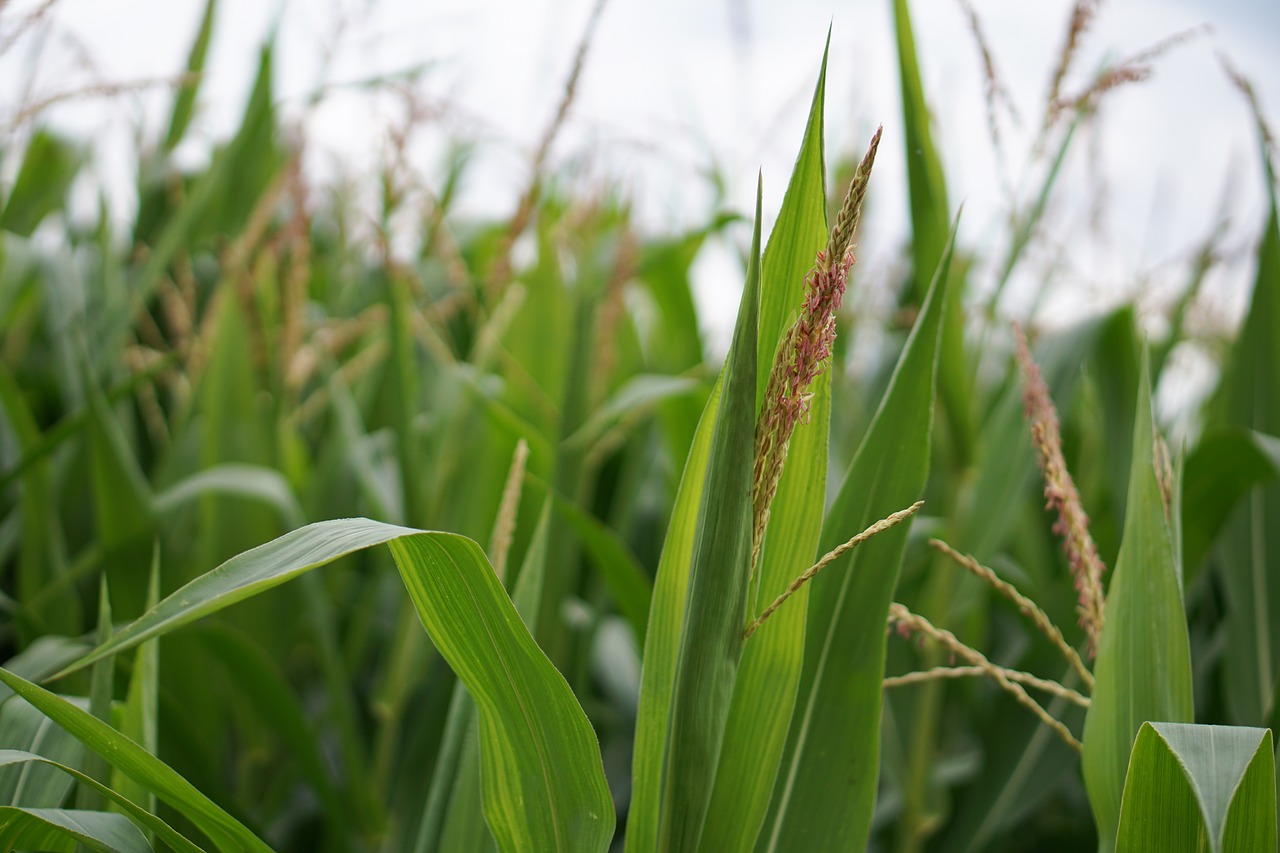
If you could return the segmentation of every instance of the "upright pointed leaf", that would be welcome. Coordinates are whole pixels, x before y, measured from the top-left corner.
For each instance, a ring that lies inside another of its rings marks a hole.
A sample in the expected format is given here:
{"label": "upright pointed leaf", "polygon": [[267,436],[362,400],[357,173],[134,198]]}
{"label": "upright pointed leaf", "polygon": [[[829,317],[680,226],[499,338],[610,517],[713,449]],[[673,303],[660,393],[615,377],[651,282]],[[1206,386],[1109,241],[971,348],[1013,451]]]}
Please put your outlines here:
{"label": "upright pointed leaf", "polygon": [[[932,140],[930,109],[924,92],[917,56],[908,0],[892,0],[898,56],[903,116],[903,144],[907,165],[912,231],[912,286],[907,295],[912,303],[919,304],[924,299],[926,283],[939,267],[947,244],[951,213],[942,162]],[[960,462],[967,461],[973,439],[970,418],[968,361],[964,353],[964,320],[962,299],[958,293],[949,303],[943,323],[942,357],[939,366],[939,390]]]}
{"label": "upright pointed leaf", "polygon": [[[1276,572],[1280,555],[1280,483],[1255,486],[1229,520],[1224,531],[1220,577],[1226,593],[1228,650],[1224,658],[1227,704],[1232,721],[1256,726],[1267,720],[1273,689],[1280,672],[1280,578]],[[1257,255],[1257,271],[1250,309],[1230,355],[1212,410],[1214,420],[1280,437],[1280,337],[1275,332],[1280,323],[1280,218],[1273,189],[1270,193],[1270,213]]]}
{"label": "upright pointed leaf", "polygon": [[[792,713],[802,661],[808,589],[804,587],[747,642],[739,669],[701,847],[705,851],[751,850],[765,816]],[[804,138],[781,208],[762,259],[761,318],[757,393],[762,394],[779,343],[804,298],[805,276],[827,241],[823,152],[823,107],[826,55],[816,86]],[[800,425],[792,437],[757,570],[759,580],[749,596],[752,617],[812,563],[818,542],[826,493],[827,449],[831,389],[830,372],[825,372],[814,382],[808,423]]]}
{"label": "upright pointed leaf", "polygon": [[188,56],[187,72],[192,78],[187,80],[176,93],[167,133],[163,145],[165,151],[172,151],[184,136],[194,113],[195,102],[199,91],[207,53],[212,34],[214,17],[218,0],[206,0],[205,6],[197,33]]}
{"label": "upright pointed leaf", "polygon": [[1193,721],[1190,652],[1180,584],[1165,506],[1155,465],[1149,369],[1144,357],[1139,386],[1123,537],[1107,596],[1095,670],[1095,683],[1084,729],[1083,773],[1103,852],[1114,849],[1123,788],[1132,745],[1144,721],[1185,722]]}
{"label": "upright pointed leaf", "polygon": [[697,849],[710,799],[743,644],[751,553],[753,452],[756,414],[756,367],[759,312],[761,192],[758,186],[755,225],[747,275],[730,352],[724,371],[724,391],[712,438],[707,475],[700,504],[690,572],[689,589],[675,670],[663,768],[658,847],[659,851],[686,851]]}
{"label": "upright pointed leaf", "polygon": [[713,430],[719,408],[723,382],[716,381],[697,428],[673,506],[657,572],[645,640],[633,759],[633,791],[627,825],[626,850],[630,853],[646,853],[657,849],[658,817],[666,739],[675,669],[688,593],[688,584],[700,501],[706,477]]}
{"label": "upright pointed leaf", "polygon": [[[881,695],[885,655],[885,623],[906,542],[907,525],[899,525],[849,553],[812,580],[800,688],[768,817],[755,849],[762,851],[839,851],[859,849],[867,843],[879,771]],[[877,520],[918,500],[927,478],[939,344],[949,296],[947,281],[953,235],[890,382],[823,526],[820,551],[824,553]]]}
{"label": "upright pointed leaf", "polygon": [[28,145],[20,169],[0,215],[0,228],[24,236],[29,236],[46,216],[62,207],[65,203],[69,188],[85,159],[85,153],[70,142],[41,128],[34,133]]}

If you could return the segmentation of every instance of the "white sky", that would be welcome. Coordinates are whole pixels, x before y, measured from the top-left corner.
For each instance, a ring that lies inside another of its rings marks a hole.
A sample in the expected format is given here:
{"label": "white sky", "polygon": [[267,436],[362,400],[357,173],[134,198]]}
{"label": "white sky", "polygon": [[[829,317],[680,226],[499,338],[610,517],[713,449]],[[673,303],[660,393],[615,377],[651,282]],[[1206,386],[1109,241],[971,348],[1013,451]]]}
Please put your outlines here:
{"label": "white sky", "polygon": [[[763,169],[767,220],[776,212],[796,152],[828,25],[833,25],[827,104],[828,160],[860,152],[876,123],[886,125],[861,244],[860,269],[872,278],[885,278],[907,235],[906,185],[890,0],[713,0],[608,0],[568,127],[553,151],[552,163],[577,162],[593,177],[608,176],[629,189],[642,220],[658,230],[706,221],[712,197],[704,170],[713,162],[728,181],[732,207],[749,213],[758,169]],[[1280,122],[1280,4],[1270,0],[1131,0],[1105,3],[1065,89],[1076,92],[1102,61],[1130,55],[1179,30],[1209,22],[1215,32],[1176,49],[1157,63],[1153,79],[1110,96],[1104,112],[1100,150],[1109,201],[1103,234],[1089,228],[1092,198],[1084,143],[1064,178],[1053,225],[1062,280],[1053,310],[1068,313],[1145,288],[1156,305],[1180,273],[1178,262],[1209,231],[1230,178],[1234,246],[1252,241],[1264,216],[1257,145],[1248,109],[1220,70],[1215,53],[1225,53],[1254,81],[1271,120]],[[263,39],[278,30],[277,90],[287,114],[298,118],[315,87],[433,63],[420,88],[443,113],[414,146],[413,161],[429,181],[441,177],[440,158],[450,137],[478,138],[482,143],[465,187],[464,210],[506,215],[525,180],[530,152],[554,109],[593,0],[443,0],[432,4],[397,0],[223,0],[196,127],[202,140],[224,138],[237,124]],[[0,117],[13,114],[25,91],[41,96],[94,81],[167,76],[181,69],[203,5],[199,0],[62,0],[53,6],[38,63],[27,43],[0,56]],[[925,83],[935,114],[935,142],[943,152],[952,204],[966,204],[962,243],[995,258],[1004,233],[1002,178],[987,135],[980,59],[957,0],[916,0],[912,6]],[[1040,170],[1021,171],[1071,4],[1068,0],[973,0],[1024,127],[1003,120],[1004,172],[1026,199]],[[400,114],[396,100],[352,92],[333,96],[307,118],[308,167],[316,178],[370,175],[386,145],[386,127]],[[96,135],[102,146],[98,171],[107,187],[129,188],[137,129],[150,141],[161,136],[170,95],[155,92],[96,104],[81,102],[51,112],[55,125]],[[731,248],[721,246],[700,263],[700,297],[713,330],[730,321],[741,277]],[[1215,283],[1221,312],[1236,311],[1252,267],[1246,262],[1224,270]],[[0,13],[1,33],[38,2],[13,0]],[[345,15],[348,27],[331,53],[336,22]],[[1023,273],[1029,279],[1053,260],[1042,256]],[[208,149],[196,143],[180,153],[198,160]],[[117,204],[128,214],[128,191],[120,191]]]}

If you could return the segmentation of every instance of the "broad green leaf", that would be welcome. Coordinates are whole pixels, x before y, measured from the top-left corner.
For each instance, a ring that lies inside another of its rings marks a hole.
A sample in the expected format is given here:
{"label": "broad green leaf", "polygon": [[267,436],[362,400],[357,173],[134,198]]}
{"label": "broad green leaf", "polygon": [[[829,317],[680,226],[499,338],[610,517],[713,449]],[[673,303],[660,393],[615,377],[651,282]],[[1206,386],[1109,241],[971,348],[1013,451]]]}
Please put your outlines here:
{"label": "broad green leaf", "polygon": [[0,228],[25,237],[30,235],[46,216],[63,207],[69,189],[85,158],[85,153],[70,142],[44,129],[38,129],[33,135],[28,145],[19,171],[0,216]]}
{"label": "broad green leaf", "polygon": [[691,561],[688,594],[675,669],[663,764],[657,850],[687,851],[698,847],[709,805],[743,645],[751,554],[753,449],[756,415],[756,371],[760,281],[761,190],[758,184],[755,224],[747,274],[732,343],[724,370],[724,389],[712,436]]}
{"label": "broad green leaf", "polygon": [[[1280,483],[1252,487],[1244,503],[1235,510],[1224,529],[1219,576],[1226,595],[1227,652],[1224,657],[1227,705],[1230,719],[1238,724],[1259,725],[1267,719],[1273,688],[1280,673],[1280,585],[1275,569],[1280,562]],[[1225,365],[1222,380],[1210,411],[1212,422],[1234,425],[1272,436],[1280,436],[1280,337],[1275,333],[1280,324],[1280,218],[1273,186],[1269,184],[1270,213],[1257,253],[1257,270],[1251,302],[1244,324]]]}
{"label": "broad green leaf", "polygon": [[500,850],[563,851],[606,850],[614,832],[613,804],[605,781],[596,736],[567,684],[536,645],[477,544],[461,537],[443,533],[397,538],[389,543],[409,592],[437,649],[459,675],[477,705],[486,819]]}
{"label": "broad green leaf", "polygon": [[180,811],[223,850],[261,851],[269,853],[270,848],[238,821],[193,786],[174,770],[148,753],[140,746],[88,712],[44,689],[4,669],[0,669],[0,681],[119,770],[156,793],[159,798]]}
{"label": "broad green leaf", "polygon": [[627,822],[626,849],[629,853],[644,853],[657,849],[659,801],[672,689],[686,603],[698,510],[706,476],[714,424],[717,418],[723,384],[719,379],[714,386],[698,425],[675,499],[657,572],[645,641],[633,760],[633,793]]}
{"label": "broad green leaf", "polygon": [[[802,674],[783,759],[766,822],[756,850],[836,851],[858,849],[867,844],[879,773],[881,697],[885,660],[885,623],[906,543],[907,525],[900,525],[867,542],[834,563],[811,582]],[[948,269],[955,230],[884,395],[824,522],[819,551],[825,553],[872,523],[918,500],[927,479],[934,396],[940,341],[950,293]]]}
{"label": "broad green leaf", "polygon": [[52,809],[28,809],[0,805],[0,849],[10,850],[21,849],[71,853],[80,845],[104,853],[150,853],[151,848],[137,828],[127,819],[120,815],[96,811]]}
{"label": "broad green leaf", "polygon": [[1149,722],[1143,724],[1133,746],[1124,791],[1116,849],[1120,851],[1163,851],[1170,853],[1270,851],[1276,849],[1276,789],[1272,735],[1269,729]]}
{"label": "broad green leaf", "polygon": [[239,555],[181,588],[70,669],[75,669],[186,624],[352,552],[388,542],[412,600],[437,649],[452,666],[476,702],[480,723],[486,818],[501,850],[603,850],[613,835],[613,812],[593,731],[564,680],[535,645],[476,543],[452,534],[424,532],[362,519],[346,519],[313,524]]}
{"label": "broad green leaf", "polygon": [[[952,217],[941,159],[934,145],[930,128],[931,117],[920,74],[908,0],[892,0],[903,112],[903,144],[907,167],[912,229],[912,285],[907,295],[913,304],[922,304],[928,279],[940,266],[947,244]],[[949,302],[943,322],[942,354],[939,365],[939,392],[951,430],[951,435],[960,463],[966,462],[974,439],[970,416],[970,380],[964,348],[964,302],[958,295]],[[956,270],[947,273],[961,277]]]}
{"label": "broad green leaf", "polygon": [[1178,571],[1155,464],[1149,371],[1144,357],[1139,385],[1123,538],[1106,599],[1103,626],[1094,670],[1095,682],[1083,737],[1083,773],[1103,852],[1114,850],[1124,782],[1132,745],[1144,721],[1189,722],[1193,720],[1190,650]]}
{"label": "broad green leaf", "polygon": [[[418,851],[439,849],[443,851],[462,850],[479,852],[493,849],[494,841],[486,825],[483,813],[480,755],[474,704],[460,684],[455,689],[465,700],[462,704],[467,722],[459,744],[460,752],[454,777],[445,781],[451,782],[447,813],[438,844],[424,847],[420,838]],[[542,514],[516,582],[512,601],[526,625],[531,629],[540,605],[542,583],[545,576],[550,507],[544,503]]]}
{"label": "broad green leaf", "polygon": [[23,767],[27,765],[40,765],[78,781],[83,785],[93,788],[116,807],[122,814],[130,816],[164,841],[171,849],[188,853],[202,853],[202,848],[187,839],[158,817],[135,804],[121,794],[73,768],[44,756],[18,750],[0,749],[0,767]]}
{"label": "broad green leaf", "polygon": [[[803,587],[746,643],[737,678],[701,846],[706,851],[750,850],[764,820],[792,714],[802,661],[808,589]],[[804,138],[778,217],[761,260],[762,288],[757,396],[762,395],[779,343],[804,300],[806,274],[827,242],[823,152],[823,109],[826,57],[825,52]],[[749,617],[754,617],[812,563],[817,546],[826,494],[827,450],[831,387],[829,370],[814,381],[808,424],[800,424],[792,437],[748,603]]]}

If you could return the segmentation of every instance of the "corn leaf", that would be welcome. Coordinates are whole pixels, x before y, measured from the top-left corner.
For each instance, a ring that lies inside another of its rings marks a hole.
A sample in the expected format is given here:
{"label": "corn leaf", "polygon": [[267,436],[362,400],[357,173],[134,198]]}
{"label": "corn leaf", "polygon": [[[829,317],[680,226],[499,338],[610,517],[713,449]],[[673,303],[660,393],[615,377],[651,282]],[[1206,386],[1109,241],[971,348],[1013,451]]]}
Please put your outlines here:
{"label": "corn leaf", "polygon": [[[154,639],[140,645],[136,652],[128,689],[120,731],[154,756],[158,752],[158,711],[159,641]],[[116,770],[112,778],[112,788],[148,811],[155,811],[154,794]],[[160,578],[160,555],[158,545],[154,550],[146,601],[148,610],[159,602]]]}
{"label": "corn leaf", "polygon": [[120,815],[96,811],[52,809],[28,809],[0,805],[0,849],[11,850],[22,849],[72,853],[79,845],[104,853],[150,853],[151,848],[137,828],[127,819]]}
{"label": "corn leaf", "polygon": [[[1226,594],[1227,651],[1224,660],[1227,705],[1230,719],[1238,724],[1259,725],[1267,720],[1274,686],[1280,673],[1280,579],[1274,571],[1280,560],[1280,483],[1252,487],[1244,504],[1235,510],[1224,529],[1219,577]],[[1275,331],[1280,324],[1280,220],[1274,190],[1270,188],[1270,214],[1257,253],[1257,271],[1250,307],[1240,334],[1230,354],[1211,412],[1216,422],[1234,425],[1280,438],[1280,340]]]}
{"label": "corn leaf", "polygon": [[206,0],[197,34],[189,53],[186,70],[192,79],[186,80],[176,93],[167,133],[163,143],[164,150],[172,151],[183,138],[194,114],[195,104],[202,80],[208,49],[212,34],[217,0]]}
{"label": "corn leaf", "polygon": [[486,818],[501,850],[603,850],[613,835],[613,811],[595,737],[568,685],[536,646],[476,543],[453,534],[427,533],[358,518],[315,523],[237,556],[177,591],[65,672],[72,671],[198,619],[357,550],[388,542],[419,616],[435,644],[474,697],[479,712]]}
{"label": "corn leaf", "polygon": [[1190,652],[1179,577],[1164,503],[1155,465],[1149,370],[1144,357],[1140,377],[1123,537],[1108,591],[1095,669],[1095,683],[1084,729],[1083,772],[1103,851],[1114,849],[1126,771],[1133,742],[1144,721],[1185,722],[1193,721]]}
{"label": "corn leaf", "polygon": [[756,411],[756,368],[759,313],[761,192],[758,184],[755,225],[747,275],[732,343],[724,372],[724,390],[712,436],[707,475],[700,502],[679,651],[676,662],[662,774],[658,851],[696,850],[706,818],[742,650],[751,555],[753,454]]}
{"label": "corn leaf", "polygon": [[6,749],[0,751],[0,768],[15,767],[20,768],[37,767],[41,769],[49,768],[96,790],[120,812],[133,818],[134,822],[142,825],[164,841],[171,849],[188,853],[202,853],[202,848],[187,839],[158,817],[135,804],[121,794],[73,768],[44,756],[18,750]]}
{"label": "corn leaf", "polygon": [[[878,779],[882,682],[885,660],[885,622],[906,543],[907,525],[898,525],[849,553],[811,581],[803,670],[784,755],[766,823],[755,849],[762,851],[836,851],[862,848],[867,842]],[[820,551],[824,553],[867,526],[918,499],[927,478],[939,344],[949,296],[948,275],[954,228],[929,292],[876,413],[858,449],[823,526]]]}
{"label": "corn leaf", "polygon": [[39,129],[33,134],[13,185],[0,216],[0,228],[22,236],[29,236],[46,216],[63,207],[71,185],[85,159],[85,153],[70,142],[44,129]]}
{"label": "corn leaf", "polygon": [[1120,851],[1160,851],[1179,853],[1276,850],[1276,788],[1272,735],[1269,729],[1144,722],[1132,750],[1124,791],[1116,849]]}
{"label": "corn leaf", "polygon": [[659,802],[672,688],[688,592],[688,584],[700,501],[706,477],[713,430],[720,404],[722,381],[718,380],[713,388],[696,430],[675,499],[657,572],[645,639],[632,771],[633,794],[627,823],[626,850],[630,853],[657,850]]}
{"label": "corn leaf", "polygon": [[148,753],[144,748],[76,705],[4,669],[0,669],[0,681],[116,768],[157,794],[160,799],[177,809],[224,850],[261,851],[268,853],[271,849],[242,824],[194,787],[174,770]]}
{"label": "corn leaf", "polygon": [[[910,14],[908,0],[892,0],[893,7],[903,113],[903,144],[907,166],[912,232],[913,281],[908,296],[913,304],[923,304],[928,278],[939,267],[947,245],[951,213],[942,162],[932,140],[930,111],[922,84]],[[943,323],[942,355],[939,366],[939,390],[959,461],[966,462],[974,439],[969,407],[970,391],[964,351],[964,321],[962,300],[958,297],[950,300]]]}
{"label": "corn leaf", "polygon": [[[802,662],[808,589],[802,587],[764,628],[749,638],[740,664],[701,848],[708,851],[750,850],[763,823],[790,721]],[[805,276],[827,240],[824,179],[823,124],[826,60],[825,52],[803,140],[777,220],[761,260],[762,283],[759,353],[773,355],[804,298]],[[824,372],[813,384],[809,423],[800,425],[792,438],[749,599],[749,615],[753,617],[811,564],[817,545],[826,494],[827,445],[830,405],[830,372]],[[762,395],[774,358],[761,358],[757,373],[757,396]]]}

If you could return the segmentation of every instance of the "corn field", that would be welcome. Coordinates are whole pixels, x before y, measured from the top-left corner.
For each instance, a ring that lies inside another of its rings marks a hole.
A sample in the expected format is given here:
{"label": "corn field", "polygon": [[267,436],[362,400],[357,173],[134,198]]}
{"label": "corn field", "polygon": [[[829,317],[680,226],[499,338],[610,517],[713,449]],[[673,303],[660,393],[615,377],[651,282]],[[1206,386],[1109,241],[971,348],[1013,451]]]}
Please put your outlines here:
{"label": "corn field", "polygon": [[[1277,849],[1275,730],[1280,711],[1280,262],[1273,138],[1246,78],[1228,69],[1258,130],[1250,177],[1270,202],[1244,250],[1251,290],[1239,328],[1198,322],[1205,284],[1230,250],[1218,230],[1185,252],[1186,285],[1160,312],[1131,301],[1069,322],[1007,308],[1006,291],[1053,235],[1047,217],[1083,133],[1115,91],[1142,82],[1163,51],[1102,66],[1078,96],[1058,91],[1096,4],[1076,3],[1033,145],[1034,180],[1014,197],[997,257],[983,257],[949,188],[905,0],[892,0],[902,107],[852,153],[825,150],[827,54],[812,56],[813,96],[793,166],[778,210],[716,208],[695,228],[662,232],[640,226],[624,192],[585,187],[558,173],[549,152],[588,65],[588,34],[509,217],[471,218],[452,207],[470,164],[463,145],[433,181],[430,206],[408,210],[409,176],[387,159],[372,218],[312,181],[276,104],[273,45],[265,45],[240,126],[197,168],[175,158],[195,115],[218,3],[208,0],[161,135],[139,141],[135,216],[72,217],[69,200],[94,143],[51,130],[36,107],[19,116],[0,144],[12,177],[0,197],[0,849],[37,851],[758,851],[1260,851]],[[712,241],[739,246],[742,290],[727,355],[714,354],[695,300],[693,266]],[[859,228],[892,195],[908,200],[911,235],[894,270],[864,268]],[[1168,412],[1154,392],[1179,383],[1177,352],[1195,348],[1214,363],[1213,391]],[[880,178],[874,163],[889,150],[906,157],[905,185]],[[886,283],[891,311],[859,313],[871,282]],[[407,247],[390,224],[408,215],[415,224]],[[1061,284],[1046,274],[1033,304]]]}

